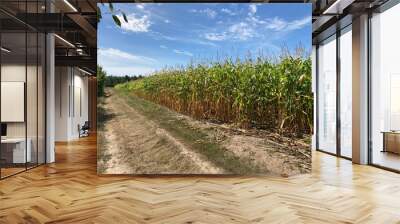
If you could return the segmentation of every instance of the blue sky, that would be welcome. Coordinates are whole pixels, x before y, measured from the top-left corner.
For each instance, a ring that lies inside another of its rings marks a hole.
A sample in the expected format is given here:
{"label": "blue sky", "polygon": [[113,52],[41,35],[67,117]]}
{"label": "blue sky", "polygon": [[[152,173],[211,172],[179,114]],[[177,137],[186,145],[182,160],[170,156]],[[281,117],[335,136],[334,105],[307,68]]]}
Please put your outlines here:
{"label": "blue sky", "polygon": [[[215,60],[230,57],[234,59],[258,55],[261,51],[263,55],[278,54],[284,45],[292,50],[300,44],[308,50],[311,48],[311,4],[251,4],[247,3],[227,4],[210,3],[206,4],[193,3],[189,4],[132,3],[115,4],[114,7],[122,22],[122,27],[117,27],[114,23],[108,10],[108,5],[100,6],[103,13],[103,18],[98,26],[98,62],[110,75],[145,75],[163,68],[188,64],[193,61],[197,62]],[[125,12],[128,18],[128,23],[123,21],[120,11]]]}

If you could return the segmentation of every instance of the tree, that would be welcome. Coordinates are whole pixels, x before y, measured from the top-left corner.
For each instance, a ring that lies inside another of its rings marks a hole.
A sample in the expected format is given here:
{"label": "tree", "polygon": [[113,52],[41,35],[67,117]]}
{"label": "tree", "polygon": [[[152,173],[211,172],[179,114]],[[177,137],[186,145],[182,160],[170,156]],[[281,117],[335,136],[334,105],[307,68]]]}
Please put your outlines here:
{"label": "tree", "polygon": [[107,75],[105,79],[105,87],[113,87],[118,84],[136,80],[140,78],[140,76],[127,76],[129,75],[121,76],[113,76]]}
{"label": "tree", "polygon": [[98,89],[97,94],[99,97],[104,96],[104,92],[106,76],[106,73],[100,65],[97,65],[97,79]]}

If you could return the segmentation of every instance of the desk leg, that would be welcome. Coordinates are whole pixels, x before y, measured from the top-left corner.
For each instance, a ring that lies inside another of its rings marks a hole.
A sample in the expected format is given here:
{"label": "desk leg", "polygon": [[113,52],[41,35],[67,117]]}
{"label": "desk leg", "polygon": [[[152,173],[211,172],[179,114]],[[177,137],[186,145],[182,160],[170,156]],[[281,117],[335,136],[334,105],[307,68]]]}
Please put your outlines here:
{"label": "desk leg", "polygon": [[380,152],[386,152],[386,134],[385,133],[381,133],[383,134],[383,150]]}

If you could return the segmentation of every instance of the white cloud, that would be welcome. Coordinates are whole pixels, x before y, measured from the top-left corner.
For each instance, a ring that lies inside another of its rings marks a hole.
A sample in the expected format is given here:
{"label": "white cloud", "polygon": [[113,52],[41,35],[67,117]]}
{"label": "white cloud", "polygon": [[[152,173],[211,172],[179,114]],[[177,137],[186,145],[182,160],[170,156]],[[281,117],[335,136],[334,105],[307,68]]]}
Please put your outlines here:
{"label": "white cloud", "polygon": [[171,36],[165,35],[159,32],[155,31],[152,31],[149,33],[154,39],[159,40],[164,39],[164,40],[181,42],[185,43],[189,43],[201,45],[216,47],[217,45],[213,43],[208,41],[204,41],[196,38],[188,38],[176,36]]}
{"label": "white cloud", "polygon": [[204,41],[197,39],[191,39],[186,42],[197,44],[200,45],[215,47],[217,47],[217,45],[213,43],[208,41]]}
{"label": "white cloud", "polygon": [[228,27],[227,31],[222,32],[218,33],[208,33],[204,34],[204,38],[211,41],[221,41],[229,39],[237,40],[241,40],[241,41],[250,39],[251,38],[256,36],[257,34],[255,30],[252,26],[247,23],[243,22],[239,22],[241,23],[234,24]]}
{"label": "white cloud", "polygon": [[108,74],[113,75],[119,76],[130,75],[145,75],[154,72],[157,68],[158,61],[152,58],[146,57],[147,56],[135,55],[118,49],[112,48],[99,48],[98,53],[98,63],[105,69]]}
{"label": "white cloud", "polygon": [[228,30],[234,38],[241,40],[246,40],[250,38],[255,36],[255,30],[248,24],[244,22],[240,22],[240,23],[230,26]]}
{"label": "white cloud", "polygon": [[140,9],[144,9],[145,5],[142,3],[137,3],[136,7]]}
{"label": "white cloud", "polygon": [[257,11],[257,5],[253,4],[249,5],[249,9],[250,13],[249,11],[250,14],[255,14]]}
{"label": "white cloud", "polygon": [[[212,41],[235,40],[244,41],[256,37],[262,37],[266,35],[261,32],[266,32],[266,29],[271,30],[275,32],[286,32],[295,30],[300,29],[310,24],[311,24],[311,15],[297,20],[287,21],[279,17],[270,18],[266,19],[261,19],[257,16],[249,13],[245,20],[229,26],[225,29],[219,32],[207,32],[202,36],[206,39]],[[252,11],[255,12],[256,10]]]}
{"label": "white cloud", "polygon": [[178,39],[177,37],[169,36],[164,34],[160,32],[154,31],[152,31],[149,33],[154,39],[159,40],[163,39],[171,41],[177,41]]}
{"label": "white cloud", "polygon": [[306,17],[302,19],[295,20],[289,23],[287,27],[288,30],[295,30],[300,29],[306,26],[307,25],[311,24],[312,18],[311,20],[311,16],[307,16],[309,17]]}
{"label": "white cloud", "polygon": [[307,17],[301,19],[290,21],[286,21],[280,18],[276,17],[266,22],[266,28],[269,29],[276,31],[288,31],[300,29],[311,23],[311,16],[307,16]]}
{"label": "white cloud", "polygon": [[200,10],[193,9],[189,11],[193,13],[198,13],[205,14],[212,19],[213,19],[217,16],[217,12],[211,9],[207,8],[206,9]]}
{"label": "white cloud", "polygon": [[120,18],[121,24],[121,28],[124,30],[132,32],[148,32],[151,25],[151,23],[148,16],[146,15],[137,18],[135,14],[129,14],[131,15],[127,15],[128,22],[125,22],[122,15],[118,15],[119,20]]}
{"label": "white cloud", "polygon": [[180,54],[188,56],[193,57],[193,54],[191,52],[185,51],[174,49],[173,52],[177,54]]}
{"label": "white cloud", "polygon": [[170,20],[166,19],[163,21],[166,23],[170,23]]}
{"label": "white cloud", "polygon": [[227,37],[225,33],[207,33],[203,36],[207,39],[213,41],[221,41],[226,39]]}
{"label": "white cloud", "polygon": [[120,49],[108,48],[104,49],[100,48],[98,51],[99,58],[101,59],[113,61],[118,61],[125,60],[125,62],[135,63],[144,64],[151,64],[157,62],[155,59],[143,56],[138,55],[134,55],[130,53],[119,50]]}
{"label": "white cloud", "polygon": [[127,76],[140,75],[149,75],[153,73],[157,70],[153,67],[139,66],[109,66],[106,64],[104,64],[100,63],[100,64],[107,73],[107,74],[115,76],[122,76],[129,75]]}
{"label": "white cloud", "polygon": [[266,28],[269,29],[275,30],[276,31],[280,31],[284,29],[286,26],[287,28],[287,22],[280,18],[276,17],[272,19],[270,19],[267,23]]}
{"label": "white cloud", "polygon": [[246,19],[246,21],[249,21],[247,22],[254,24],[252,25],[264,24],[267,22],[263,20],[258,17],[258,16],[250,14]]}
{"label": "white cloud", "polygon": [[222,12],[232,16],[237,15],[236,13],[231,10],[226,8],[222,8],[221,11]]}
{"label": "white cloud", "polygon": [[167,46],[164,45],[160,45],[160,48],[167,49]]}

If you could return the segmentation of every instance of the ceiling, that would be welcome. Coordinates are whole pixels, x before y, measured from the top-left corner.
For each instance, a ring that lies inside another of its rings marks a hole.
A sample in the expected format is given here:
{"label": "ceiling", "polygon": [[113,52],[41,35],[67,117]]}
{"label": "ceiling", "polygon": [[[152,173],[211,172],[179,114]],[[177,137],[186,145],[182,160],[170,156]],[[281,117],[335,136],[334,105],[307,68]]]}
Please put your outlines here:
{"label": "ceiling", "polygon": [[367,12],[372,11],[387,2],[389,0],[312,0],[313,6],[313,22],[312,26],[313,44],[318,43],[322,39],[328,36],[333,34],[338,29],[340,29],[349,24],[351,24],[353,17]]}
{"label": "ceiling", "polygon": [[[94,72],[96,70],[97,58],[97,2],[107,3],[108,2],[118,3],[139,2],[177,2],[178,0],[139,1],[127,0],[47,0],[47,5],[45,0],[1,0],[0,5],[0,24],[3,32],[16,33],[26,30],[44,32],[53,32],[57,34],[56,43],[56,65],[74,65],[84,67]],[[341,23],[345,23],[346,19],[351,22],[351,17],[382,5],[386,0],[268,0],[266,1],[250,1],[252,2],[281,3],[312,3],[313,40],[314,44],[322,36],[327,35],[331,32],[335,32],[335,26]],[[219,0],[219,2],[232,2],[232,0]],[[214,2],[211,0],[199,1],[196,2]],[[245,0],[239,0],[238,2],[250,2]],[[15,37],[16,43],[18,46],[18,37]],[[181,2],[194,2],[190,1],[182,0]],[[52,13],[49,12],[51,8]]]}
{"label": "ceiling", "polygon": [[[55,43],[56,65],[61,65],[78,66],[95,74],[97,62],[97,0],[91,0],[1,0],[0,5],[0,24],[3,35],[4,40],[3,45],[12,50],[8,55],[9,58],[18,58],[17,55],[26,55],[25,48],[25,30],[29,34],[30,32],[37,33],[51,32],[56,34]],[[29,56],[37,48],[28,43],[27,51]]]}

